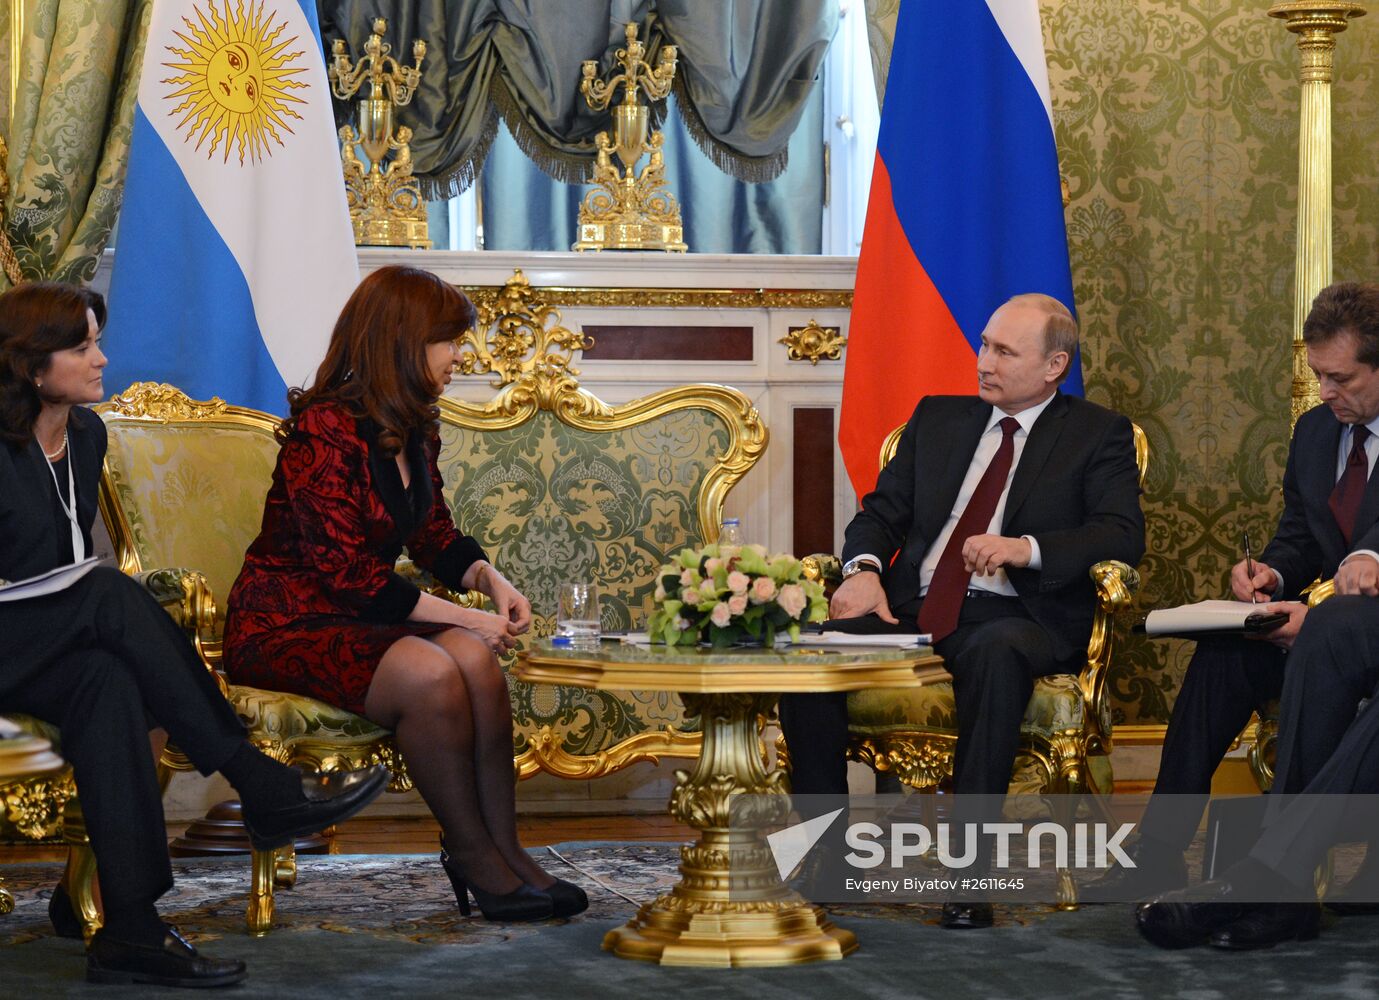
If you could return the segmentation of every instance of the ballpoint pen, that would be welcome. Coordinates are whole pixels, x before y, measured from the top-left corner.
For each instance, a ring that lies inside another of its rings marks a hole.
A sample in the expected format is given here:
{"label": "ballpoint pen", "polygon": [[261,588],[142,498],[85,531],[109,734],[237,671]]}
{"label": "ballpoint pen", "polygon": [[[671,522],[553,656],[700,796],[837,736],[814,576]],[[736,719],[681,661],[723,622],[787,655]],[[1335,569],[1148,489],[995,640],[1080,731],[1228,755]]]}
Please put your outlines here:
{"label": "ballpoint pen", "polygon": [[1242,536],[1244,553],[1251,594],[1251,603],[1257,603],[1257,593],[1254,584],[1255,569],[1252,557],[1248,531],[1242,531]]}

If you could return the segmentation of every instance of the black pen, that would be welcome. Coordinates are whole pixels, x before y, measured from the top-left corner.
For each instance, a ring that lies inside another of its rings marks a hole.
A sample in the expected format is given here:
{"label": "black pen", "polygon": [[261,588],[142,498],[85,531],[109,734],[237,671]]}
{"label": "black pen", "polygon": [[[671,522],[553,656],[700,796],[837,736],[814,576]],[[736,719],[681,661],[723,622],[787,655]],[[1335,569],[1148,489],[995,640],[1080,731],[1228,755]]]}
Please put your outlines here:
{"label": "black pen", "polygon": [[1248,531],[1242,531],[1242,536],[1244,553],[1251,594],[1251,604],[1257,603],[1257,595],[1254,580],[1255,570],[1251,553],[1251,549]]}

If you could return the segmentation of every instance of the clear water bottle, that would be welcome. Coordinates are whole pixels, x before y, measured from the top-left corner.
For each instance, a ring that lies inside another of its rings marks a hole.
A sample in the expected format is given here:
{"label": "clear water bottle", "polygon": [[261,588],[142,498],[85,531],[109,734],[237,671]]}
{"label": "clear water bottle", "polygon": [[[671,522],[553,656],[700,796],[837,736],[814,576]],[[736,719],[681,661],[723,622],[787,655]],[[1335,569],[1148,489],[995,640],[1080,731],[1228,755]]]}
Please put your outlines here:
{"label": "clear water bottle", "polygon": [[744,544],[744,539],[740,519],[736,518],[726,518],[721,522],[718,540],[719,545],[729,545],[740,546]]}

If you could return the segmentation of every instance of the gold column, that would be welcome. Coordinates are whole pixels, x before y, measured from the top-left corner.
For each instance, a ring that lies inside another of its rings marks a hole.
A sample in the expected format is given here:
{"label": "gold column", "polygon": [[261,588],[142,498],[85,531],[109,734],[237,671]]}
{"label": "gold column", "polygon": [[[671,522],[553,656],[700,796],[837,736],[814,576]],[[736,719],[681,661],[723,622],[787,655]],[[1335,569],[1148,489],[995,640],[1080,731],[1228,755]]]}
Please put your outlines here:
{"label": "gold column", "polygon": [[1319,2],[1315,0],[1283,0],[1272,5],[1267,14],[1283,20],[1287,29],[1297,35],[1301,58],[1300,134],[1293,340],[1293,370],[1291,420],[1294,425],[1301,414],[1319,403],[1318,385],[1308,366],[1302,335],[1303,322],[1317,293],[1332,281],[1332,206],[1331,88],[1336,35],[1346,29],[1349,19],[1365,15],[1365,6],[1356,2]]}
{"label": "gold column", "polygon": [[10,0],[10,17],[11,69],[9,119],[9,135],[12,136],[20,74],[22,47],[25,29],[26,0]]}

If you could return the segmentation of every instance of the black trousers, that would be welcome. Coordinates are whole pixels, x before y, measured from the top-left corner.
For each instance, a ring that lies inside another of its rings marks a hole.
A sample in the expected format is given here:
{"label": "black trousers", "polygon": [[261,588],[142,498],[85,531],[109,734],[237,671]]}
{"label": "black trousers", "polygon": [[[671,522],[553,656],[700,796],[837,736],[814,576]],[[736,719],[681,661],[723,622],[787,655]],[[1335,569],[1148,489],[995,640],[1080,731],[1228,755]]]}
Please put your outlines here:
{"label": "black trousers", "polygon": [[[1171,850],[1184,851],[1195,833],[1210,792],[1211,778],[1220,762],[1253,713],[1278,697],[1283,690],[1285,651],[1263,641],[1232,637],[1199,640],[1185,675],[1167,727],[1154,792],[1141,823],[1141,836]],[[1171,802],[1157,797],[1164,794],[1176,796]],[[1185,797],[1196,796],[1197,804]]]}
{"label": "black trousers", "polygon": [[97,567],[66,591],[45,597],[0,604],[0,712],[27,713],[62,727],[62,753],[72,766],[88,832],[99,867],[102,891],[108,906],[155,900],[172,885],[160,791],[148,740],[148,730],[159,725],[204,775],[218,770],[244,742],[244,729],[182,632],[140,585],[115,569]]}
{"label": "black trousers", "polygon": [[[1372,802],[1347,802],[1345,795],[1379,795],[1379,673],[1379,599],[1362,596],[1336,596],[1310,611],[1290,655],[1281,708],[1275,790],[1310,796],[1284,805],[1272,801],[1266,815],[1265,828],[1251,855],[1299,886],[1311,886],[1311,871],[1321,862],[1328,848],[1339,841],[1372,840],[1377,830]],[[1371,699],[1357,712],[1361,700]]]}
{"label": "black trousers", "polygon": [[[1018,598],[983,596],[964,599],[957,629],[934,646],[952,674],[959,732],[954,761],[954,792],[969,794],[1004,794],[1009,783],[1019,743],[1019,728],[1037,677],[1076,669],[1056,659],[1051,636],[1031,619]],[[792,790],[798,794],[846,794],[847,693],[785,694],[778,703],[781,726],[790,753]],[[872,615],[857,620],[851,631],[913,632],[921,601],[917,600],[891,609],[902,624],[890,627]]]}

